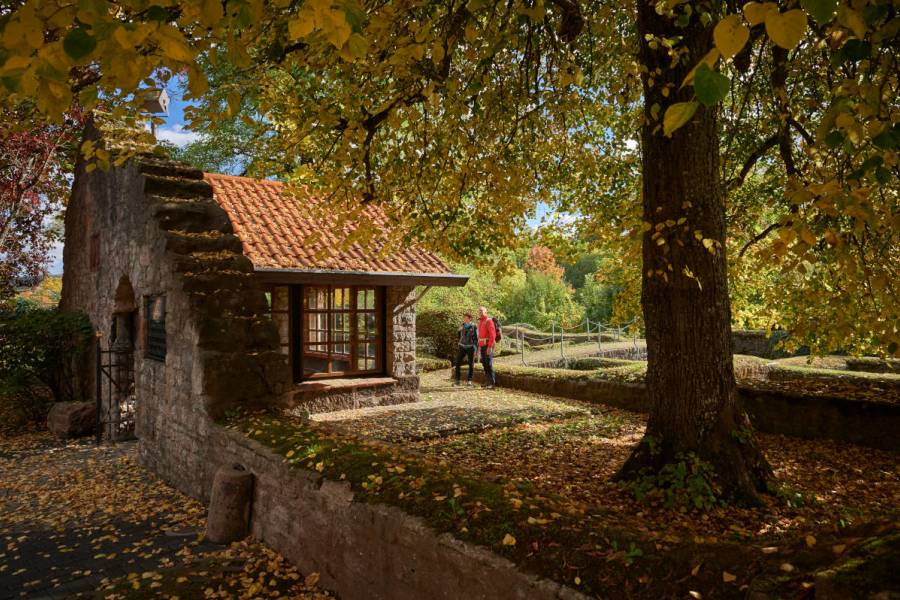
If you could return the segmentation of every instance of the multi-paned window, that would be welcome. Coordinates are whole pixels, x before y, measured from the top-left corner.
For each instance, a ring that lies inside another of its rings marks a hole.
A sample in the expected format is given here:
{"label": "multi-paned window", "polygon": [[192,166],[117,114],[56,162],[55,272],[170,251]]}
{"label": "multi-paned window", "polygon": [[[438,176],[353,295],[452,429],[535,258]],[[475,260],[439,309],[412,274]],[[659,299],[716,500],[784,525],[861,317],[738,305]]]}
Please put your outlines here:
{"label": "multi-paned window", "polygon": [[379,373],[383,371],[384,320],[383,313],[383,288],[371,286],[304,285],[300,286],[273,286],[268,293],[272,317],[278,327],[283,351],[290,354],[296,378],[303,379]]}

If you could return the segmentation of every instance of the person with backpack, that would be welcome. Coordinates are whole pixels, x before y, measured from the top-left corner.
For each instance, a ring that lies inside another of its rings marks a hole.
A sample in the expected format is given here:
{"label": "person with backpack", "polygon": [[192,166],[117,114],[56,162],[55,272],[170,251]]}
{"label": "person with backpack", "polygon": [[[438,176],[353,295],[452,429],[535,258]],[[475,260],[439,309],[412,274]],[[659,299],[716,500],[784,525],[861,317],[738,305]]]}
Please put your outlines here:
{"label": "person with backpack", "polygon": [[458,330],[458,350],[455,365],[455,380],[454,385],[461,385],[461,368],[463,359],[467,360],[468,366],[468,370],[467,385],[471,386],[473,381],[473,375],[475,356],[478,346],[478,329],[472,321],[472,314],[467,312],[464,315],[464,322]]}
{"label": "person with backpack", "polygon": [[495,320],[488,316],[487,310],[483,305],[479,310],[478,333],[478,342],[480,355],[485,375],[485,387],[492,390],[496,385],[496,379],[493,367],[493,358],[494,346],[498,338],[498,328]]}

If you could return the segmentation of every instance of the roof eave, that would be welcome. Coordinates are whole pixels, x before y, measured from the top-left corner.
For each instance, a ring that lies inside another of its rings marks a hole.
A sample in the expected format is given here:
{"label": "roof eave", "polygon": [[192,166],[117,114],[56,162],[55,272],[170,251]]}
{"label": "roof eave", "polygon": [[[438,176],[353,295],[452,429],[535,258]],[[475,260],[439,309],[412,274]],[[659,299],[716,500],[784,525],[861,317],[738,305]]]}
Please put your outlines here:
{"label": "roof eave", "polygon": [[256,276],[267,283],[280,284],[341,284],[415,286],[419,285],[445,287],[460,287],[466,285],[469,276],[450,273],[390,272],[358,271],[318,269],[300,269],[259,267],[255,269]]}

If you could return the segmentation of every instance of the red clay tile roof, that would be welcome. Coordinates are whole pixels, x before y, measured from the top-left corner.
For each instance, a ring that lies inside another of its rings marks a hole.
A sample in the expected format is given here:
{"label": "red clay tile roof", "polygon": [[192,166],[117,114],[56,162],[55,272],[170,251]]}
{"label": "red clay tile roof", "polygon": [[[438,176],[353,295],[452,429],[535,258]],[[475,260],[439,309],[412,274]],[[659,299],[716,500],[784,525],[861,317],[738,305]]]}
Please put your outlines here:
{"label": "red clay tile roof", "polygon": [[[279,182],[218,174],[204,173],[204,179],[212,185],[215,199],[228,214],[236,235],[242,240],[244,252],[256,268],[353,271],[395,273],[449,274],[449,269],[437,256],[420,248],[410,247],[381,256],[376,256],[377,252],[367,251],[358,243],[342,249],[333,223],[313,221],[306,206],[319,200],[313,197],[297,197],[284,193],[284,185]],[[383,212],[374,204],[364,210],[364,219],[383,230],[387,220]],[[371,244],[376,248],[383,247],[384,235]]]}

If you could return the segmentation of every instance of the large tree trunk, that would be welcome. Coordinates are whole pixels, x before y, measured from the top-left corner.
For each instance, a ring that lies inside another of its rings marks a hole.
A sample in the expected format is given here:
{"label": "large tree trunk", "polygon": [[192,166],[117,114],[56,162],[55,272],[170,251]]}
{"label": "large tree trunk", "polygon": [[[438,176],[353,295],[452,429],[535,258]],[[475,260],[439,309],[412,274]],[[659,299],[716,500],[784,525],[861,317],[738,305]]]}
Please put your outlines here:
{"label": "large tree trunk", "polygon": [[[692,452],[715,469],[718,482],[725,494],[753,504],[771,476],[771,469],[752,438],[748,418],[740,404],[733,372],[730,304],[728,295],[725,250],[725,206],[719,172],[718,130],[715,110],[700,107],[691,121],[667,137],[662,134],[662,117],[670,103],[691,100],[691,85],[678,89],[688,72],[710,50],[712,26],[701,25],[697,8],[687,28],[677,27],[672,18],[655,13],[655,1],[638,0],[645,106],[642,130],[643,219],[652,226],[643,237],[642,306],[645,320],[648,355],[647,387],[652,407],[645,438],[625,464],[619,476],[630,480],[679,460],[679,456]],[[682,35],[683,42],[675,47],[685,52],[677,66],[662,43],[654,50],[647,41],[647,35],[671,39]],[[668,86],[668,98],[661,92]]]}

